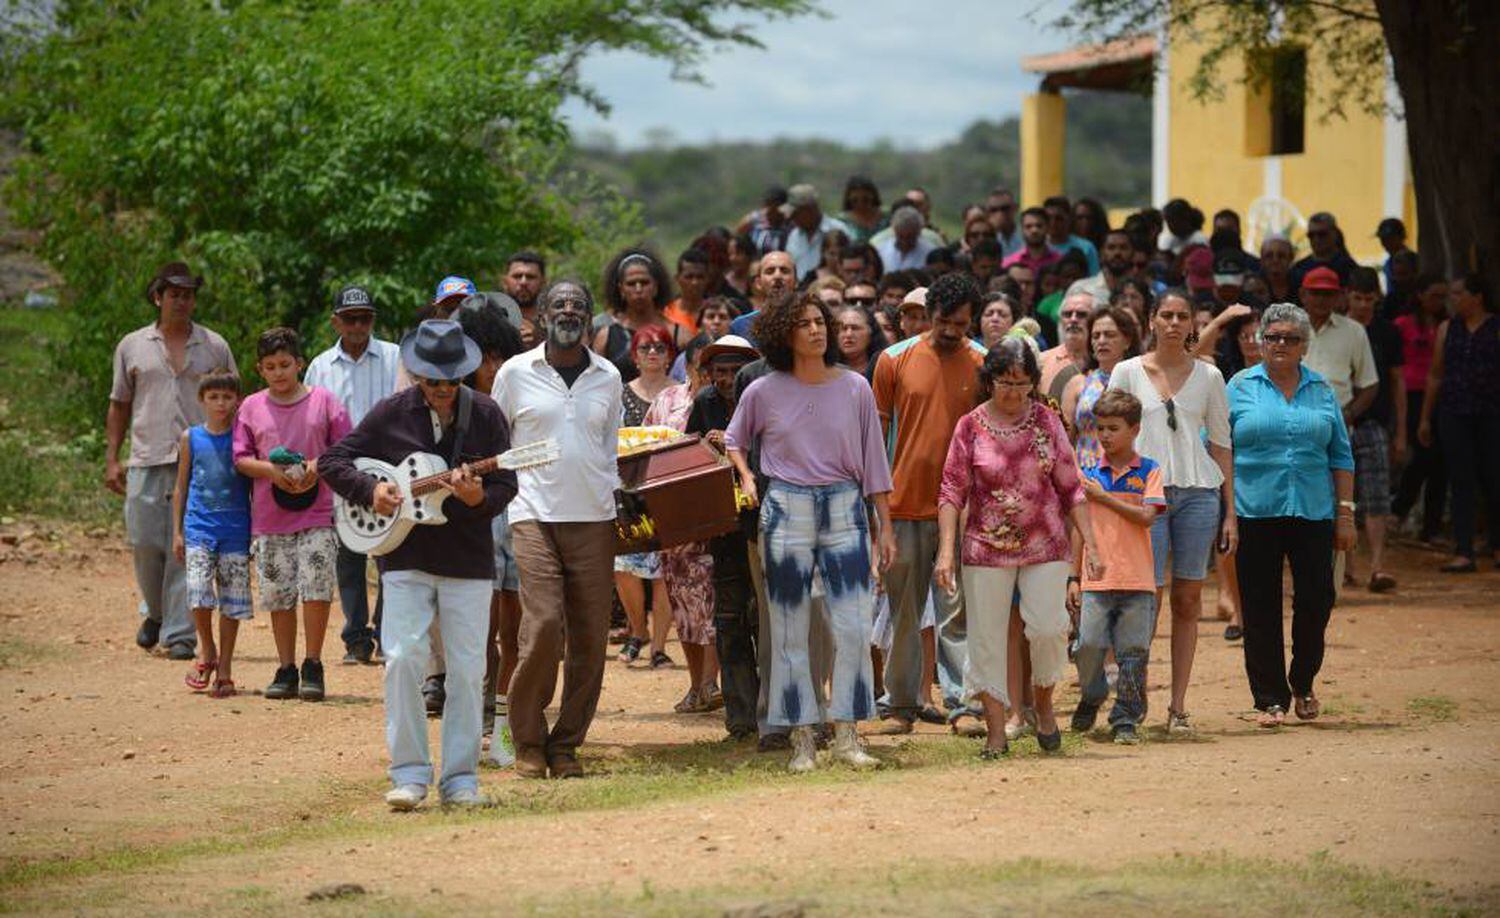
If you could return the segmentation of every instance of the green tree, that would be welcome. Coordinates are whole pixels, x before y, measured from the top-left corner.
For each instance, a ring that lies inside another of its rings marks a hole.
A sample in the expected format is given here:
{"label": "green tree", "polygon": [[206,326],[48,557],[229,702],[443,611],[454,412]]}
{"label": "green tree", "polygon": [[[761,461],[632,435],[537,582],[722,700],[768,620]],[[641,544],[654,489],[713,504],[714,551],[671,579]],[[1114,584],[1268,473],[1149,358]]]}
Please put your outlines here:
{"label": "green tree", "polygon": [[1232,55],[1243,55],[1246,80],[1260,85],[1277,78],[1274,55],[1261,53],[1286,42],[1302,45],[1326,67],[1331,76],[1309,101],[1323,117],[1341,117],[1352,107],[1375,113],[1385,111],[1385,59],[1389,53],[1405,119],[1425,268],[1450,273],[1476,269],[1484,275],[1491,291],[1500,290],[1500,127],[1500,2],[1463,0],[1072,0],[1069,12],[1054,24],[1084,39],[1101,41],[1167,28],[1171,34],[1190,34],[1206,48],[1189,80],[1197,95],[1212,96],[1220,82],[1220,64]]}
{"label": "green tree", "polygon": [[9,0],[0,19],[0,120],[22,130],[25,148],[6,193],[20,223],[45,230],[42,253],[66,280],[65,303],[77,319],[60,357],[83,377],[85,400],[95,414],[105,393],[112,344],[151,315],[141,292],[157,262],[183,255],[208,277],[199,313],[246,356],[258,330],[286,323],[323,335],[326,305],[338,285],[358,281],[371,287],[391,326],[403,325],[439,277],[456,271],[484,280],[496,273],[506,252],[521,245],[597,260],[590,250],[602,236],[638,233],[638,215],[591,180],[559,168],[569,137],[557,109],[571,95],[604,105],[578,77],[580,59],[598,49],[625,49],[664,58],[689,80],[704,53],[721,43],[755,44],[748,26],[728,19],[807,13],[810,0],[431,0],[395,3],[366,0],[31,0]]}

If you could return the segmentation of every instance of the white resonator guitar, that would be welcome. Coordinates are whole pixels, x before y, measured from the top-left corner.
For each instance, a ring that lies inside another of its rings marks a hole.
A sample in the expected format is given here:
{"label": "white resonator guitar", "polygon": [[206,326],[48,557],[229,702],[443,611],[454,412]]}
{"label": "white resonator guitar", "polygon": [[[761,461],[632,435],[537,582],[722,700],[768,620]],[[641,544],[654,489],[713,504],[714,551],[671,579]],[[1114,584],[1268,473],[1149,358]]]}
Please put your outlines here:
{"label": "white resonator guitar", "polygon": [[[452,491],[448,486],[450,471],[444,459],[432,453],[414,452],[397,465],[370,458],[355,459],[355,467],[380,481],[393,483],[400,491],[401,505],[394,514],[382,515],[367,507],[335,496],[335,520],[338,536],[345,546],[356,553],[378,556],[387,554],[396,549],[415,525],[440,525],[448,521],[441,508]],[[465,466],[473,475],[482,476],[498,468],[514,470],[538,466],[555,461],[561,453],[556,440],[548,439],[523,446]]]}

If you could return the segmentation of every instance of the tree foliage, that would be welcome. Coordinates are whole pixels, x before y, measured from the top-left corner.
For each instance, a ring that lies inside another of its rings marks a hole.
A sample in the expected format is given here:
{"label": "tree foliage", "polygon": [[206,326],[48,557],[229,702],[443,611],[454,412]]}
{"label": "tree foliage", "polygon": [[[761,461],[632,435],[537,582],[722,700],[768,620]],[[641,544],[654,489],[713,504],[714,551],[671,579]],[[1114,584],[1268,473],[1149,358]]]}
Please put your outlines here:
{"label": "tree foliage", "polygon": [[[767,185],[811,182],[820,190],[825,210],[837,213],[845,180],[854,173],[874,178],[887,206],[910,187],[920,184],[932,195],[935,220],[956,239],[962,207],[982,200],[992,186],[1008,184],[1019,193],[1019,126],[1015,117],[1001,121],[977,120],[953,140],[930,149],[900,149],[886,141],[856,149],[834,141],[774,139],[759,143],[680,144],[662,132],[644,149],[616,150],[606,137],[582,138],[569,161],[580,170],[601,177],[643,205],[643,216],[668,258],[713,222],[732,226],[746,211],[758,205]],[[1068,99],[1065,168],[1068,194],[1096,196],[1108,206],[1145,205],[1150,189],[1150,99],[1128,94],[1081,93]]]}
{"label": "tree foliage", "polygon": [[717,43],[754,43],[743,16],[790,16],[810,10],[807,0],[417,0],[390,3],[371,0],[89,0],[11,3],[0,25],[1,120],[22,130],[26,146],[6,193],[20,223],[44,230],[43,254],[63,276],[77,328],[62,355],[66,365],[83,373],[97,411],[115,339],[150,318],[141,292],[156,263],[181,255],[208,276],[199,312],[244,355],[257,332],[279,322],[321,332],[331,292],[344,283],[364,282],[386,308],[382,320],[398,327],[446,273],[491,277],[508,251],[521,246],[585,256],[600,237],[639,232],[637,212],[559,163],[570,138],[556,111],[569,95],[600,100],[577,76],[581,58],[599,48],[628,49],[664,58],[689,79],[702,55]]}

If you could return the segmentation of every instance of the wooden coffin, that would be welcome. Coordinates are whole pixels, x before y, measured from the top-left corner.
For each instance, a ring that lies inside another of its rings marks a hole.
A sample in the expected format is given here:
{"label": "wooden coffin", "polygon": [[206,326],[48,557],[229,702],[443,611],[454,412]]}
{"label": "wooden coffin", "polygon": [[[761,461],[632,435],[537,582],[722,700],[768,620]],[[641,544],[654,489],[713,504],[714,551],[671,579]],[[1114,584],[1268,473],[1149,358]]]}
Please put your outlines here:
{"label": "wooden coffin", "polygon": [[727,459],[696,436],[692,435],[644,448],[618,458],[618,469],[624,494],[617,524],[616,554],[652,551],[707,539],[737,529],[738,523],[733,469]]}

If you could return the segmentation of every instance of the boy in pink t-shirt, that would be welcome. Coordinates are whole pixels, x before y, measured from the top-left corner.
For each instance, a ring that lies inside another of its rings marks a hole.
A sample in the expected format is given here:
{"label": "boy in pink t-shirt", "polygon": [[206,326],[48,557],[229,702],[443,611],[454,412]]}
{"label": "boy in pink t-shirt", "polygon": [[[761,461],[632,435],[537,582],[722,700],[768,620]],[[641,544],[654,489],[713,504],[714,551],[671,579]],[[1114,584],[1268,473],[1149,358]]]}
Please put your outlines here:
{"label": "boy in pink t-shirt", "polygon": [[[337,540],[333,527],[332,493],[318,483],[317,458],[350,432],[351,426],[345,407],[326,388],[305,386],[298,377],[305,366],[296,332],[288,328],[274,328],[260,335],[256,368],[268,386],[243,400],[234,429],[233,452],[236,469],[252,480],[251,515],[252,550],[257,564],[261,605],[269,610],[279,662],[275,677],[265,693],[266,698],[321,701],[326,693],[321,654],[336,578],[335,563]],[[300,674],[295,662],[297,602],[300,596],[303,609],[306,651]]]}
{"label": "boy in pink t-shirt", "polygon": [[[1103,670],[1105,653],[1112,649],[1119,667],[1115,703],[1108,718],[1116,744],[1137,743],[1136,726],[1146,717],[1146,670],[1156,614],[1156,586],[1150,532],[1151,523],[1166,506],[1161,471],[1153,460],[1139,455],[1133,446],[1140,429],[1142,403],[1127,391],[1112,389],[1100,397],[1093,410],[1103,459],[1097,466],[1081,469],[1085,493],[1094,507],[1090,519],[1105,572],[1102,577],[1069,577],[1068,606],[1079,611],[1079,643],[1075,658],[1082,696],[1072,719],[1071,730],[1083,734],[1092,729],[1109,689]],[[1075,573],[1081,570],[1081,548],[1075,558]]]}

